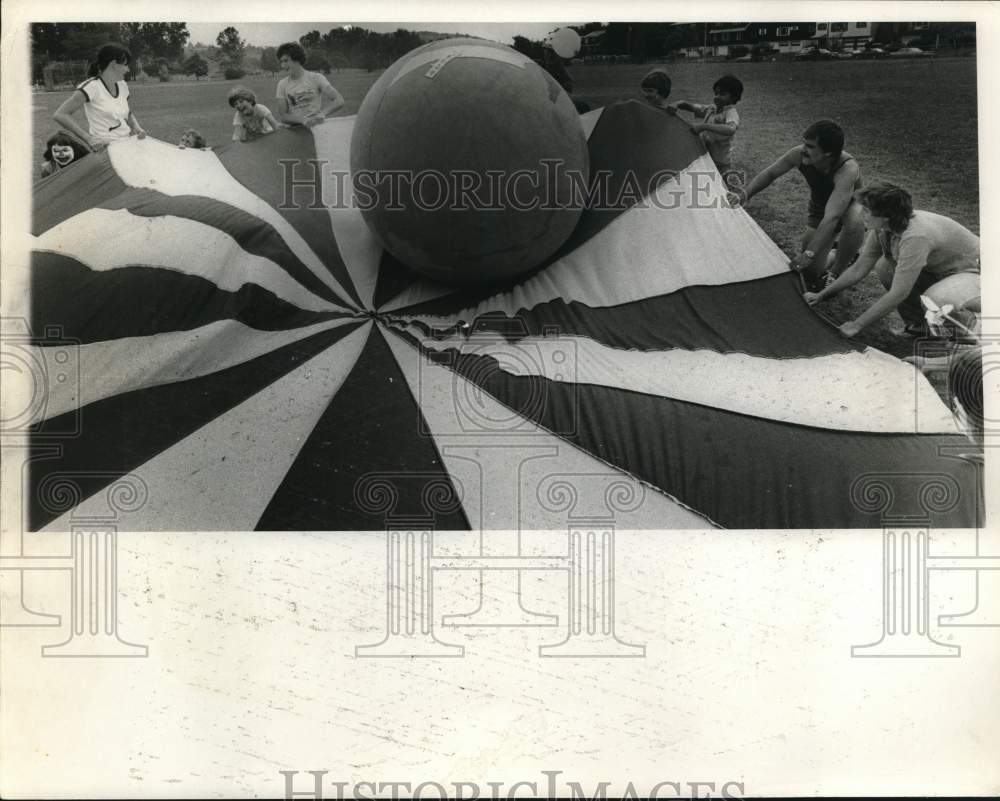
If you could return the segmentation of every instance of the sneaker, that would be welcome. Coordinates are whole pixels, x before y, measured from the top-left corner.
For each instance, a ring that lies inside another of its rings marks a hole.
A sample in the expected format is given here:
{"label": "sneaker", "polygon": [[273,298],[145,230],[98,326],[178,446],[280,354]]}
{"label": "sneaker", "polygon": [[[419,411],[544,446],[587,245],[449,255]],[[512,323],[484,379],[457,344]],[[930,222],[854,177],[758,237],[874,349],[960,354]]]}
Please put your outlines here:
{"label": "sneaker", "polygon": [[829,271],[828,271],[819,276],[814,276],[808,277],[802,274],[802,281],[806,291],[814,293],[819,292],[832,284],[836,277]]}

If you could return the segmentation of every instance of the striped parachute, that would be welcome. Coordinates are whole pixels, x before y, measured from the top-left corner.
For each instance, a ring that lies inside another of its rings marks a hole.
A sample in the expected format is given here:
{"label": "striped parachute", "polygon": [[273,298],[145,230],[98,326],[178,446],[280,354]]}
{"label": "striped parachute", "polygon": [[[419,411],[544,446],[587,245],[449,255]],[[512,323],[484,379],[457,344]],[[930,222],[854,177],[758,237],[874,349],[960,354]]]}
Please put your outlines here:
{"label": "striped parachute", "polygon": [[[388,517],[453,530],[556,528],[565,524],[566,492],[605,495],[627,485],[642,502],[619,502],[617,524],[626,528],[777,528],[878,527],[881,508],[857,482],[867,475],[931,475],[955,497],[933,509],[936,525],[973,526],[980,517],[975,466],[949,455],[960,443],[951,416],[932,388],[905,363],[842,339],[806,306],[784,256],[744,211],[726,207],[722,183],[698,141],[681,122],[632,101],[584,115],[592,169],[607,202],[586,210],[571,239],[538,271],[514,287],[458,291],[415,278],[379,248],[351,200],[348,157],[353,118],[333,119],[312,130],[289,130],[213,152],[183,150],[151,139],[122,142],[38,184],[34,193],[29,321],[34,355],[50,366],[45,408],[31,434],[28,528],[64,528],[124,474],[139,477],[148,491],[144,504],[122,517],[121,528],[135,530],[382,530]],[[71,353],[71,370],[56,370],[55,355]],[[309,160],[322,167],[314,184]]]}

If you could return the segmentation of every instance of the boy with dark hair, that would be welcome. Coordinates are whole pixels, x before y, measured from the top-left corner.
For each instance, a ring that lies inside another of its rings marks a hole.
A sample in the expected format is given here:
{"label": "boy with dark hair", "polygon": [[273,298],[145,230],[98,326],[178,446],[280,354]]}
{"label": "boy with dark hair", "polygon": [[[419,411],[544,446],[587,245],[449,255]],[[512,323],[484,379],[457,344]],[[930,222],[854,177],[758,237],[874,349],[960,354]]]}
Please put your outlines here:
{"label": "boy with dark hair", "polygon": [[644,99],[650,104],[657,108],[667,110],[669,105],[667,101],[671,91],[672,84],[671,80],[665,71],[661,69],[654,69],[645,75],[640,85],[640,89]]}
{"label": "boy with dark hair", "polygon": [[[860,205],[855,201],[854,192],[861,187],[860,167],[851,154],[843,150],[844,133],[838,124],[830,120],[820,120],[805,129],[802,143],[790,149],[779,159],[756,176],[746,188],[743,198],[744,204],[778,178],[795,168],[800,172],[810,188],[806,230],[801,239],[801,252],[790,261],[793,268],[803,273],[807,288],[814,292],[829,284],[850,265],[861,248],[865,232]],[[834,262],[827,271],[827,259],[839,232],[839,241]]]}
{"label": "boy with dark hair", "polygon": [[713,84],[713,103],[704,105],[684,100],[669,104],[668,109],[674,113],[681,110],[693,113],[698,120],[689,124],[691,129],[698,134],[706,146],[719,172],[725,176],[731,171],[733,138],[740,125],[740,118],[735,106],[740,100],[743,92],[743,83],[733,75],[724,75]]}
{"label": "boy with dark hair", "polygon": [[282,122],[292,125],[314,126],[322,122],[330,115],[344,106],[344,99],[322,74],[305,70],[306,55],[302,46],[294,41],[279,45],[276,53],[281,69],[288,73],[277,85],[278,116]]}

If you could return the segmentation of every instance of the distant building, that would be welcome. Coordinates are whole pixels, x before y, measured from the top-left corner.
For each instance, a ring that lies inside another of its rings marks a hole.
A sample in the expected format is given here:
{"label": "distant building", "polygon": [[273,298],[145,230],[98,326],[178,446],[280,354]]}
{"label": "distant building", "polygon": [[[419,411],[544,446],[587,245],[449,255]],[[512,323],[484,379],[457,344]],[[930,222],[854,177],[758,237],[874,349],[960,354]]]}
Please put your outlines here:
{"label": "distant building", "polygon": [[756,46],[766,46],[772,50],[785,53],[790,52],[797,52],[804,46],[809,46],[816,28],[816,23],[800,22],[749,22],[745,23],[725,23],[707,31],[707,55],[725,57],[735,52],[747,51]]}
{"label": "distant building", "polygon": [[815,26],[815,32],[811,38],[815,46],[831,50],[853,50],[865,47],[873,41],[875,31],[878,23],[864,22],[817,22]]}
{"label": "distant building", "polygon": [[580,56],[584,58],[599,54],[603,38],[606,34],[606,30],[596,30],[581,36],[581,45]]}

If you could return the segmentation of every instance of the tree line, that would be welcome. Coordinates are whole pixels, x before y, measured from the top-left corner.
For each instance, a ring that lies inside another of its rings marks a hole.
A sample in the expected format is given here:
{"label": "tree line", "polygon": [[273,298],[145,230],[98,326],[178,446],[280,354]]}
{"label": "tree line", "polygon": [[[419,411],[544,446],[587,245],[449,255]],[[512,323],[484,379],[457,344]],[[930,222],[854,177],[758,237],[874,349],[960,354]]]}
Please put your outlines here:
{"label": "tree line", "polygon": [[[249,58],[250,52],[260,52],[259,69],[275,74],[279,69],[275,47],[253,48],[244,40],[236,27],[229,26],[220,31],[213,45],[197,49],[188,47],[190,36],[186,23],[125,23],[34,23],[31,27],[31,41],[33,82],[41,82],[45,66],[58,62],[91,60],[101,45],[115,40],[128,47],[133,56],[133,73],[141,71],[164,78],[170,73],[179,72],[197,77],[208,74],[210,66],[208,59],[217,60],[227,79],[241,77],[248,68],[257,68],[256,58]],[[331,28],[326,34],[314,29],[298,39],[307,55],[306,69],[327,72],[336,69],[351,67],[373,70],[386,67],[404,54],[442,35],[416,32],[401,28],[391,33],[380,33],[357,26]]]}
{"label": "tree line", "polygon": [[[387,67],[403,55],[437,37],[448,39],[450,35],[423,34],[402,28],[390,33],[380,33],[358,26],[335,27],[324,33],[314,29],[298,39],[306,54],[306,69],[328,73],[332,70],[343,68],[358,68],[370,71]],[[272,48],[265,48],[261,58],[261,68],[270,72],[277,72],[278,64]]]}
{"label": "tree line", "polygon": [[45,67],[52,62],[92,60],[100,47],[109,42],[118,42],[126,46],[134,56],[136,70],[154,65],[175,63],[181,58],[190,35],[185,22],[120,22],[116,23],[32,23],[30,30],[33,81],[40,81]]}
{"label": "tree line", "polygon": [[[226,78],[240,78],[248,67],[257,68],[256,57],[248,59],[249,51],[260,52],[259,68],[274,75],[279,69],[275,48],[252,49],[234,26],[229,26],[219,32],[214,45],[199,52],[187,48],[190,35],[184,22],[121,22],[117,23],[34,23],[31,27],[33,81],[40,81],[45,66],[52,62],[92,59],[97,49],[109,41],[118,41],[129,48],[135,60],[134,71],[143,70],[166,81],[173,71],[199,77],[208,74],[210,65],[202,53],[218,61]],[[447,38],[451,35],[412,31],[402,28],[390,33],[380,33],[357,26],[332,27],[326,34],[315,29],[298,38],[306,53],[306,68],[327,73],[335,69],[353,67],[370,71],[385,68],[406,53],[436,38]],[[598,30],[604,31],[594,52],[599,54],[625,55],[636,61],[664,58],[681,49],[705,44],[708,29],[725,23],[614,22],[608,23],[592,22],[572,27],[582,36]],[[975,38],[975,26],[951,23],[955,30],[940,24],[933,34],[944,42],[962,36]],[[538,61],[542,60],[542,42],[515,35],[513,48]],[[891,36],[888,25],[879,34]]]}

